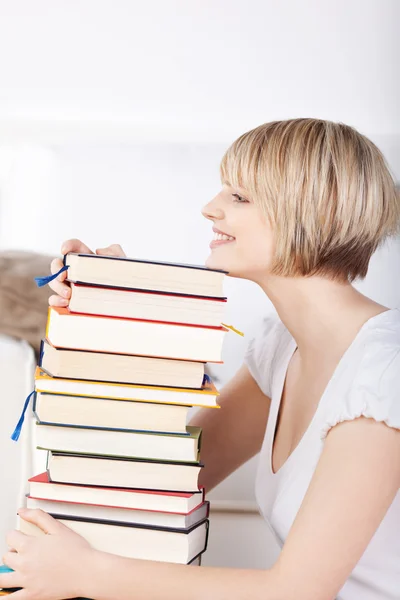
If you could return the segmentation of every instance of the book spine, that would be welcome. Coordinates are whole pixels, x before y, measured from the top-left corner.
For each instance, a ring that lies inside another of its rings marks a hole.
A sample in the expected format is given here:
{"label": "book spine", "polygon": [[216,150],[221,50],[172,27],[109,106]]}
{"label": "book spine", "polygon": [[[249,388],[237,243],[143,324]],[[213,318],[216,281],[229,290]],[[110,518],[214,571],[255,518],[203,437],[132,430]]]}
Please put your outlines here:
{"label": "book spine", "polygon": [[37,412],[37,394],[38,393],[34,392],[32,409],[32,413],[36,419],[37,424],[38,423],[42,423],[41,422],[40,418]]}
{"label": "book spine", "polygon": [[207,549],[209,536],[209,521],[207,518],[206,523],[206,535],[205,546],[203,551],[204,553]]}
{"label": "book spine", "polygon": [[192,559],[189,564],[196,560],[197,559],[199,559],[199,566],[201,566],[201,557],[206,550],[207,550],[209,533],[209,520],[207,520],[205,521],[206,525],[206,536],[204,549],[200,552],[194,557]]}
{"label": "book spine", "polygon": [[50,470],[49,463],[51,455],[52,454],[50,450],[48,450],[46,456],[46,467],[45,467],[47,474],[49,482],[52,482],[52,480],[50,476]]}
{"label": "book spine", "polygon": [[35,392],[34,391],[33,398],[32,410],[36,418],[39,420],[39,418],[36,412],[37,397],[37,393]]}
{"label": "book spine", "polygon": [[[186,439],[190,437],[190,431],[186,431],[185,433],[177,432],[134,429],[128,429],[113,427],[113,428],[102,426],[84,425],[80,425],[69,423],[62,423],[42,421],[36,411],[36,404],[35,402],[33,409],[34,414],[37,420],[38,425],[56,427],[90,430],[112,431],[152,436],[177,437],[177,438]],[[46,395],[54,395],[51,393],[43,392]],[[35,399],[36,397],[36,391],[35,393]]]}
{"label": "book spine", "polygon": [[48,309],[48,312],[46,325],[45,336],[47,340],[49,337],[49,333],[50,321],[52,309],[50,306]]}
{"label": "book spine", "polygon": [[42,338],[40,345],[39,358],[38,362],[38,366],[40,367],[42,366],[42,362],[44,354],[44,341]]}

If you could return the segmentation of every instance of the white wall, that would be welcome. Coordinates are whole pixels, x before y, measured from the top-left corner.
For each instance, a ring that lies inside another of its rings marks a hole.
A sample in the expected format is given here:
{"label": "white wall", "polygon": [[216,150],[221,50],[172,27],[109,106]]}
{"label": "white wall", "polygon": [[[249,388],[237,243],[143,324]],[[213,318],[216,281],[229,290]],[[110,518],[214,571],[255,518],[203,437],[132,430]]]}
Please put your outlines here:
{"label": "white wall", "polygon": [[[210,238],[210,226],[200,217],[200,208],[218,189],[218,162],[229,142],[245,130],[269,120],[305,116],[340,120],[357,127],[380,145],[396,175],[400,179],[400,93],[397,73],[399,4],[398,0],[313,0],[276,2],[271,0],[146,0],[71,0],[65,3],[48,0],[0,0],[0,248],[24,248],[56,254],[63,239],[78,236],[94,247],[119,242],[134,256],[203,263]],[[246,340],[229,333],[224,352],[225,365],[216,370],[223,384],[241,363],[245,345],[257,327],[258,319],[272,307],[251,283],[227,280],[226,292],[230,299],[228,321],[246,332]],[[374,256],[367,280],[357,286],[375,299],[390,306],[400,306],[400,280],[394,276],[400,264],[400,243],[396,240]],[[255,459],[222,484],[211,496],[222,503],[252,509]],[[256,525],[261,538],[265,530]]]}
{"label": "white wall", "polygon": [[0,0],[0,70],[1,74],[0,113],[4,134],[24,133],[27,120],[31,131],[49,131],[52,121],[64,127],[65,121],[75,120],[85,129],[100,135],[98,125],[104,131],[110,131],[114,122],[122,137],[136,133],[145,137],[210,141],[231,139],[246,129],[268,120],[298,116],[311,116],[345,121],[370,134],[399,134],[399,86],[397,73],[399,4],[396,0],[288,0],[281,2],[270,0],[161,0],[71,0],[65,3],[46,0]]}

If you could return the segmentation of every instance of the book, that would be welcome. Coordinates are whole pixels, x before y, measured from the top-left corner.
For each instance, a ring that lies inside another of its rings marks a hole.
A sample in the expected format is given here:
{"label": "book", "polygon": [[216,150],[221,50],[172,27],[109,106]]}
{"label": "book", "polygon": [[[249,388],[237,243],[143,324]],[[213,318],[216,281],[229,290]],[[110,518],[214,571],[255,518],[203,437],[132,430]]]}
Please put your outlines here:
{"label": "book", "polygon": [[[100,522],[89,519],[79,519],[75,517],[64,517],[56,519],[83,537],[94,549],[129,558],[185,564],[190,562],[206,550],[208,538],[208,519],[190,528],[182,529],[165,528],[119,522],[104,521]],[[40,528],[19,518],[19,530],[28,535],[36,536],[45,534]]]}
{"label": "book", "polygon": [[52,377],[121,383],[167,387],[190,388],[201,389],[205,371],[205,363],[198,362],[156,358],[88,351],[82,351],[71,349],[55,348],[47,340],[43,340],[41,346],[39,366]]}
{"label": "book", "polygon": [[31,496],[27,496],[27,508],[36,509],[40,509],[50,514],[59,519],[65,516],[83,518],[89,518],[98,521],[103,521],[124,522],[128,524],[141,524],[149,526],[157,526],[178,529],[187,529],[206,519],[209,513],[209,502],[204,502],[189,513],[184,514],[180,513],[166,512],[153,510],[149,511],[138,509],[113,506],[98,505],[75,502],[65,502],[56,500],[38,499]]}
{"label": "book", "polygon": [[36,442],[39,449],[51,450],[61,452],[126,457],[133,457],[163,460],[193,462],[198,462],[201,442],[201,428],[187,426],[188,435],[118,430],[114,429],[67,426],[56,424],[47,424],[36,422]]}
{"label": "book", "polygon": [[152,292],[140,292],[133,290],[84,285],[71,283],[71,295],[69,303],[70,312],[144,320],[191,324],[215,327],[220,326],[225,311],[226,299],[219,299],[201,298],[190,296],[181,296]]}
{"label": "book", "polygon": [[67,308],[49,307],[46,337],[53,346],[74,349],[100,352],[128,354],[204,362],[221,362],[222,344],[226,328],[222,326],[214,328],[201,326],[145,321],[71,313]]}
{"label": "book", "polygon": [[35,396],[33,409],[38,421],[73,426],[103,427],[116,429],[141,430],[186,434],[186,426],[187,418],[190,407],[177,405],[146,402],[140,402],[129,400],[119,400],[55,394],[38,392]]}
{"label": "book", "polygon": [[191,406],[218,407],[217,400],[219,394],[211,380],[205,381],[201,389],[197,390],[181,388],[169,388],[128,384],[121,384],[105,382],[97,382],[81,380],[74,380],[50,377],[41,369],[37,367],[35,373],[35,392],[73,395],[120,400],[135,400],[145,402],[172,404]]}
{"label": "book", "polygon": [[71,253],[64,256],[64,265],[68,265],[68,280],[77,283],[136,289],[215,298],[224,298],[223,289],[223,282],[225,271],[211,269],[202,266],[127,258],[103,256],[93,254]]}
{"label": "book", "polygon": [[185,514],[190,513],[204,503],[204,488],[198,491],[190,493],[169,492],[153,490],[97,487],[93,487],[87,484],[77,485],[52,482],[47,471],[29,479],[29,497],[51,501],[67,502],[76,502],[80,504],[100,505],[125,509],[133,509],[147,511],[158,511]]}
{"label": "book", "polygon": [[185,492],[199,492],[198,478],[203,465],[199,463],[191,463],[141,460],[132,458],[124,459],[113,457],[61,453],[49,451],[47,458],[47,470],[50,481],[65,484],[122,488],[136,488],[154,490]]}

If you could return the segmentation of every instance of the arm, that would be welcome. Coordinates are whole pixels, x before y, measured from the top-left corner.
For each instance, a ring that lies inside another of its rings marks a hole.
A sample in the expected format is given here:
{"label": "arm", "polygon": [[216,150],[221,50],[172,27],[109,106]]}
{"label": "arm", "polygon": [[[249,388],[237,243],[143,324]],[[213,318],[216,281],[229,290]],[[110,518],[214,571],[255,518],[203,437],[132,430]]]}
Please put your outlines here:
{"label": "arm", "polygon": [[[134,589],[137,598],[168,600],[211,598],[225,599],[286,600],[333,600],[357,563],[393,500],[400,486],[400,432],[370,419],[362,418],[335,426],[328,435],[324,450],[309,488],[277,563],[270,571],[204,568],[192,570],[186,567],[135,562],[137,567],[130,571],[127,562],[117,567],[118,559],[113,559],[119,575],[118,580],[125,583],[121,589]],[[91,589],[99,600],[112,600],[111,585],[108,593],[103,587],[104,580]],[[111,559],[99,555],[99,564],[112,564]],[[93,572],[99,573],[101,569],[99,565]],[[157,572],[157,584],[152,578]],[[119,594],[121,600],[130,597]]]}
{"label": "arm", "polygon": [[398,491],[400,484],[400,432],[364,417],[337,425],[328,434],[323,452],[312,480],[279,559],[271,570],[229,569],[205,567],[199,568],[127,559],[95,551],[82,545],[82,539],[42,511],[24,511],[24,518],[39,525],[51,534],[36,539],[13,531],[8,538],[8,545],[19,552],[8,552],[4,558],[5,564],[16,569],[15,573],[0,575],[0,586],[11,587],[25,585],[27,589],[15,593],[15,600],[51,600],[79,595],[100,600],[131,600],[133,596],[139,600],[199,600],[203,598],[238,600],[333,600],[360,558]]}
{"label": "arm", "polygon": [[205,466],[202,470],[200,482],[209,491],[245,462],[255,455],[260,449],[265,431],[270,405],[270,399],[263,394],[244,364],[229,383],[223,387],[219,399],[220,409],[202,409],[195,415],[190,424],[202,427],[201,459]]}

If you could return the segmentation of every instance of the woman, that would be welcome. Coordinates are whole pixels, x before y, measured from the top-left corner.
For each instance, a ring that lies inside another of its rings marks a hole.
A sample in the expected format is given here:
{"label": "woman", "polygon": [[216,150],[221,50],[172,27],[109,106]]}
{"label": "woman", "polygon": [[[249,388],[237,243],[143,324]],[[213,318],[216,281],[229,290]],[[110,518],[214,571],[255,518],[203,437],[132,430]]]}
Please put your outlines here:
{"label": "woman", "polygon": [[[365,277],[372,252],[389,236],[399,232],[400,207],[392,179],[379,151],[370,141],[348,126],[314,119],[301,119],[265,124],[241,136],[226,152],[221,164],[222,190],[202,211],[214,224],[215,239],[206,266],[227,270],[233,276],[249,279],[259,284],[274,305],[279,317],[269,317],[247,349],[244,365],[222,391],[220,401],[223,410],[198,412],[192,423],[203,427],[204,484],[208,491],[261,449],[256,486],[258,506],[283,547],[277,563],[269,570],[199,568],[127,559],[92,550],[87,542],[42,511],[21,510],[19,515],[51,534],[38,538],[11,531],[7,540],[10,550],[2,560],[16,572],[0,576],[0,586],[24,586],[14,598],[49,600],[81,596],[97,599],[184,599],[343,600],[392,600],[400,598],[400,313],[362,295],[351,285],[356,277]],[[70,292],[63,273],[51,285],[56,294],[49,299],[52,305],[67,306]],[[64,243],[62,253],[91,251],[77,239]],[[96,253],[123,255],[120,246],[111,246]],[[58,258],[52,262],[53,274],[62,266]]]}

